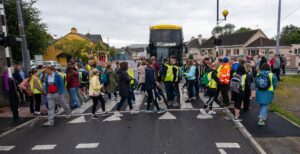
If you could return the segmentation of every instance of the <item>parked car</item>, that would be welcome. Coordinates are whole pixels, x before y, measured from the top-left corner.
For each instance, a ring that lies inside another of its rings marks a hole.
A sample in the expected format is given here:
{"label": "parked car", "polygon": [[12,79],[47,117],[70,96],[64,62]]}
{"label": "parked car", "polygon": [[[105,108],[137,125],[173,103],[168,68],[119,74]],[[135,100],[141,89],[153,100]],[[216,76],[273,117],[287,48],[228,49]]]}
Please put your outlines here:
{"label": "parked car", "polygon": [[30,63],[31,69],[35,69],[36,67],[36,65],[35,60],[30,60]]}
{"label": "parked car", "polygon": [[61,64],[56,61],[44,61],[44,65],[46,66],[50,65],[55,67],[57,69],[61,69],[62,68]]}

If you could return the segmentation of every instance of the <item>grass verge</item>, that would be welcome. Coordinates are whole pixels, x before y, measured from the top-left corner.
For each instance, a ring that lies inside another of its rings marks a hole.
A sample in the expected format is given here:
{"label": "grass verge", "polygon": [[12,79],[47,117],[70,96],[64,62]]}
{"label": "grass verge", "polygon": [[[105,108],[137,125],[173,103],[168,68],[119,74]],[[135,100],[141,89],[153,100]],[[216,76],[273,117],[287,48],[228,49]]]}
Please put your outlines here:
{"label": "grass verge", "polygon": [[276,112],[288,119],[295,123],[299,126],[300,126],[300,119],[295,116],[289,112],[285,110],[277,104],[273,103],[270,105],[270,110],[274,112]]}

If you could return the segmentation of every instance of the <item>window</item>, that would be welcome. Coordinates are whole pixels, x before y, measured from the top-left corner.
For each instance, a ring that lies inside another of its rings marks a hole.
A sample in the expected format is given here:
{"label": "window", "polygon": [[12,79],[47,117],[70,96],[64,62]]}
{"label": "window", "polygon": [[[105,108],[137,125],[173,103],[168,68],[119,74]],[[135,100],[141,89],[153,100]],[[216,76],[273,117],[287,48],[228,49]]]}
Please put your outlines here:
{"label": "window", "polygon": [[296,49],[294,51],[295,56],[296,55],[300,55],[300,48]]}
{"label": "window", "polygon": [[297,53],[297,49],[295,49],[294,52],[295,56]]}
{"label": "window", "polygon": [[232,50],[228,49],[226,51],[226,56],[231,56],[231,51]]}

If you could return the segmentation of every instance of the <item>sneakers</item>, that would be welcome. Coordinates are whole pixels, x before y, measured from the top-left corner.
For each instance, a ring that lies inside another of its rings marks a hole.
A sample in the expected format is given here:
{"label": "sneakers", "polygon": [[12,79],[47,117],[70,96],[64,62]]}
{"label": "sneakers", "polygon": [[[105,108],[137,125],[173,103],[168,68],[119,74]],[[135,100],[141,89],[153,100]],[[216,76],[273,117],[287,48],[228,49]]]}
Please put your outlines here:
{"label": "sneakers", "polygon": [[189,103],[193,100],[189,99],[184,102]]}
{"label": "sneakers", "polygon": [[237,117],[234,117],[234,121],[237,122],[241,122],[243,120]]}
{"label": "sneakers", "polygon": [[48,121],[42,124],[45,126],[53,126],[54,124],[54,122],[52,121]]}
{"label": "sneakers", "polygon": [[146,110],[146,113],[153,113],[155,111],[150,110]]}
{"label": "sneakers", "polygon": [[97,115],[93,114],[91,117],[91,119],[98,119]]}
{"label": "sneakers", "polygon": [[122,117],[124,115],[119,112],[120,111],[115,111],[114,115],[118,117]]}
{"label": "sneakers", "polygon": [[102,117],[105,117],[110,115],[110,113],[106,112],[102,114]]}
{"label": "sneakers", "polygon": [[259,119],[258,126],[265,126],[266,123],[264,122],[266,121],[260,120]]}
{"label": "sneakers", "polygon": [[36,110],[33,114],[36,116],[40,116],[41,114],[41,112],[37,111]]}
{"label": "sneakers", "polygon": [[71,114],[67,114],[66,116],[66,120],[67,119],[71,118]]}
{"label": "sneakers", "polygon": [[206,109],[201,108],[200,111],[201,114],[206,115],[207,114],[205,110]]}
{"label": "sneakers", "polygon": [[197,97],[192,97],[191,99],[192,101],[197,99],[195,98]]}
{"label": "sneakers", "polygon": [[139,112],[139,111],[132,109],[130,112],[130,114],[138,114]]}
{"label": "sneakers", "polygon": [[162,114],[166,112],[166,110],[164,109],[159,109],[161,110],[157,111],[157,114]]}
{"label": "sneakers", "polygon": [[119,101],[119,99],[117,98],[113,99],[116,101]]}
{"label": "sneakers", "polygon": [[213,115],[217,114],[216,113],[215,111],[211,110],[210,111],[209,109],[208,114]]}

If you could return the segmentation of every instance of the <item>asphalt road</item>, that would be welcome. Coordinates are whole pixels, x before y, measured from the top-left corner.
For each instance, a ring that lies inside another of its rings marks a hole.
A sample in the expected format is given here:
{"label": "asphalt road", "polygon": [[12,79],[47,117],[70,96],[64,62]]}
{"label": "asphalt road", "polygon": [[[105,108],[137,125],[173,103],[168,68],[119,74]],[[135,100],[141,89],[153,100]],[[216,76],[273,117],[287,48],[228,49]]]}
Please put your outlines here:
{"label": "asphalt road", "polygon": [[[224,114],[222,110],[218,110],[218,114],[209,119],[200,119],[196,117],[199,115],[199,107],[203,104],[200,99],[188,105],[183,103],[181,107],[169,111],[162,115],[158,115],[155,113],[147,113],[143,112],[145,108],[145,100],[142,95],[137,95],[136,108],[143,110],[138,115],[131,115],[125,112],[123,117],[119,118],[113,115],[104,118],[100,116],[98,120],[90,120],[91,102],[84,104],[81,110],[72,111],[74,115],[70,120],[63,117],[57,117],[54,126],[50,127],[45,127],[41,124],[46,120],[42,118],[34,123],[10,135],[0,139],[0,153],[26,154],[29,153],[54,153],[58,154],[81,153],[85,153],[89,154],[94,153],[130,153],[157,154],[178,153],[182,154],[195,153],[207,153],[211,154],[216,153],[241,153],[248,154],[256,153],[248,141],[239,131],[234,125],[231,120],[227,120],[226,114]],[[115,108],[115,103],[111,102],[107,104],[108,110],[113,111]],[[122,109],[127,111],[127,105]]]}

